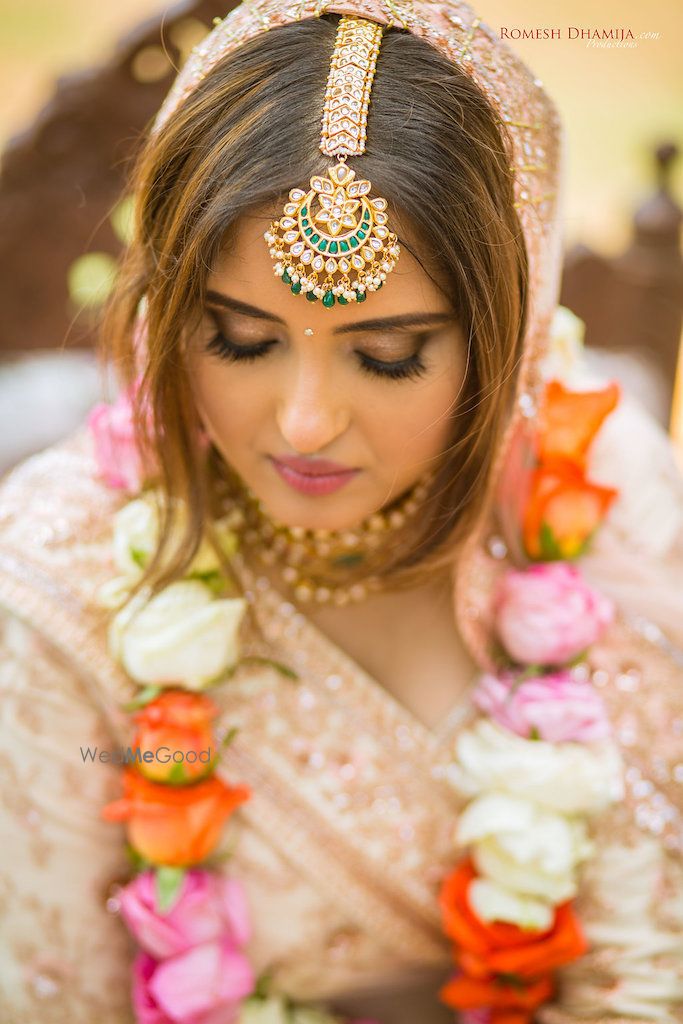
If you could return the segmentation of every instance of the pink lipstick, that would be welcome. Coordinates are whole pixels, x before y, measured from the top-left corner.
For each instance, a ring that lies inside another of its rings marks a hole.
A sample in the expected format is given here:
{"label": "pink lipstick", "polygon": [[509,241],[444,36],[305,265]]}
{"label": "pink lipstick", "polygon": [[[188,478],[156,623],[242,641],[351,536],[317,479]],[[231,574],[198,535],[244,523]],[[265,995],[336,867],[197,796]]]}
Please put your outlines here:
{"label": "pink lipstick", "polygon": [[350,481],[360,470],[346,467],[340,464],[321,459],[306,459],[299,457],[289,457],[276,458],[271,456],[271,461],[283,480],[299,492],[314,495],[328,494],[340,488]]}

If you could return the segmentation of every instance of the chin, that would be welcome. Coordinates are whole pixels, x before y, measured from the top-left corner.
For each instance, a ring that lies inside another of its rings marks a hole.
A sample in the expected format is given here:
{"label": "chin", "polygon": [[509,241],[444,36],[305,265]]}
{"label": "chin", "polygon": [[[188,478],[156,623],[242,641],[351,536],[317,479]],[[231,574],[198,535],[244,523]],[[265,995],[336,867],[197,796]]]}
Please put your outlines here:
{"label": "chin", "polygon": [[341,508],[339,498],[333,494],[324,497],[302,497],[300,502],[271,502],[265,497],[261,498],[264,509],[269,517],[285,526],[314,530],[323,529],[332,531],[352,530],[358,527],[365,517],[371,515],[374,507],[356,514],[347,510],[345,515]]}

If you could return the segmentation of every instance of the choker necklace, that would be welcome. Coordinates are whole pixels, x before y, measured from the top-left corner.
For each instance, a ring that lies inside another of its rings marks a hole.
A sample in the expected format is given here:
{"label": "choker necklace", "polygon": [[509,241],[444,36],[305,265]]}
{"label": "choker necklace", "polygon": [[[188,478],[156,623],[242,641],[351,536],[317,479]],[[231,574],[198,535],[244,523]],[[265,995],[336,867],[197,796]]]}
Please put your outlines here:
{"label": "choker necklace", "polygon": [[298,602],[343,605],[362,600],[386,584],[376,571],[386,564],[388,556],[405,538],[414,516],[422,506],[435,472],[430,470],[399,498],[365,519],[355,528],[336,530],[306,528],[281,524],[267,514],[262,503],[244,482],[228,465],[222,470],[227,477],[222,504],[228,523],[240,536],[240,551],[250,551],[262,564],[276,568],[284,587]]}

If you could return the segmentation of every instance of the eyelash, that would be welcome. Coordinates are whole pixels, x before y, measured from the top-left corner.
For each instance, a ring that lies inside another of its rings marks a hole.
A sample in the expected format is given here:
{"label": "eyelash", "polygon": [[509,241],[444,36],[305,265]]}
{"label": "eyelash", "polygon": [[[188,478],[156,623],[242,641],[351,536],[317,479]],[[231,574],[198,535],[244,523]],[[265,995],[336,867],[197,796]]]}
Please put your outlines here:
{"label": "eyelash", "polygon": [[[361,353],[357,353],[361,369],[372,376],[395,380],[420,378],[428,370],[419,352],[395,363],[384,363]],[[270,348],[278,342],[274,341],[264,341],[252,346],[237,345],[224,335],[218,332],[207,344],[207,350],[216,354],[221,358],[236,362],[252,362],[266,355]]]}

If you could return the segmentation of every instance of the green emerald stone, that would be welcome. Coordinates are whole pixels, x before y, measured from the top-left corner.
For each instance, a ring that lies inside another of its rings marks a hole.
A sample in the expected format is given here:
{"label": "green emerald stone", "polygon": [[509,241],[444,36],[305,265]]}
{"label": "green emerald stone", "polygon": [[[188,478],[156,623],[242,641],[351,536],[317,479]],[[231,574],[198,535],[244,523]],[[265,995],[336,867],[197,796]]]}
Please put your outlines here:
{"label": "green emerald stone", "polygon": [[330,243],[329,249],[330,253],[335,254],[338,252],[338,242],[334,241]]}
{"label": "green emerald stone", "polygon": [[327,246],[328,244],[327,240],[323,239],[324,240],[321,240],[318,247],[320,252],[324,252],[327,250]]}
{"label": "green emerald stone", "polygon": [[306,236],[310,236],[313,232],[313,228],[309,226],[304,229],[304,233]]}
{"label": "green emerald stone", "polygon": [[301,281],[292,282],[291,287],[291,292],[294,294],[299,294],[301,291]]}
{"label": "green emerald stone", "polygon": [[322,301],[324,306],[328,307],[332,307],[335,303],[335,297],[332,291],[328,290],[325,294]]}
{"label": "green emerald stone", "polygon": [[342,305],[348,305],[348,301],[343,295],[339,295],[337,299],[338,303]]}
{"label": "green emerald stone", "polygon": [[358,233],[358,238],[363,240],[366,236],[367,232],[362,230],[361,229]]}
{"label": "green emerald stone", "polygon": [[313,302],[317,301],[317,296],[311,291],[306,292],[306,297],[308,301]]}
{"label": "green emerald stone", "polygon": [[333,564],[346,567],[351,567],[359,564],[363,562],[365,558],[365,554],[352,552],[352,553],[341,555],[333,558]]}
{"label": "green emerald stone", "polygon": [[304,218],[307,214],[307,208],[304,206],[301,211],[302,216],[304,216]]}
{"label": "green emerald stone", "polygon": [[354,237],[353,236],[350,240],[350,246],[354,248],[358,246],[359,242],[358,238]]}
{"label": "green emerald stone", "polygon": [[380,290],[383,286],[384,282],[382,280],[376,288],[376,291]]}
{"label": "green emerald stone", "polygon": [[316,233],[311,236],[311,242],[314,244],[318,243],[320,239],[320,236]]}
{"label": "green emerald stone", "polygon": [[287,269],[286,268],[282,276],[282,281],[287,284],[291,284],[291,278]]}
{"label": "green emerald stone", "polygon": [[338,244],[340,244],[340,248],[342,252],[348,252],[349,250],[349,243],[346,241],[342,241]]}
{"label": "green emerald stone", "polygon": [[357,292],[357,302],[361,302],[365,301],[367,296],[365,292]]}

